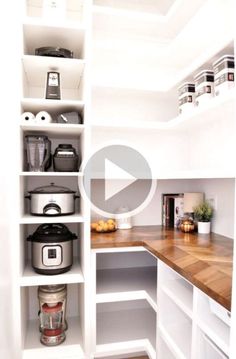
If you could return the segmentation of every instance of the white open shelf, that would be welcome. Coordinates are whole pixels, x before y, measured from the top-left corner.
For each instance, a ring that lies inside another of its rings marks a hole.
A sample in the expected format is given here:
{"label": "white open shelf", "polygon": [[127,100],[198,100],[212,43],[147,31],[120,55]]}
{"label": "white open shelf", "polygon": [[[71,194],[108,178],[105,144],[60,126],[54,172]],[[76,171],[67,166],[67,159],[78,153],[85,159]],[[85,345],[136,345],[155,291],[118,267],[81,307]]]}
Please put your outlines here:
{"label": "white open shelf", "polygon": [[33,269],[30,262],[28,261],[24,270],[22,277],[20,277],[20,285],[23,286],[30,286],[45,285],[71,283],[82,283],[84,282],[84,278],[82,273],[80,264],[78,263],[78,259],[74,257],[73,264],[71,270],[65,273],[56,275],[44,275],[36,273]]}
{"label": "white open shelf", "polygon": [[45,125],[37,124],[28,125],[23,124],[22,123],[21,128],[24,132],[28,131],[33,132],[39,131],[42,132],[46,132],[54,136],[58,134],[68,136],[66,135],[75,136],[79,135],[83,132],[84,128],[84,125],[76,124],[66,124],[68,125],[62,124],[50,123]]}
{"label": "white open shelf", "polygon": [[78,359],[86,359],[83,349],[83,340],[80,325],[80,321],[79,317],[74,317],[66,319],[68,320],[68,329],[66,332],[66,338],[65,342],[58,346],[50,347],[45,346],[40,343],[40,339],[39,324],[38,320],[30,320],[27,324],[27,330],[23,354],[23,359],[43,359],[56,359],[54,358],[61,359],[72,358],[76,357]]}
{"label": "white open shelf", "polygon": [[41,216],[35,216],[28,214],[22,215],[24,216],[20,217],[19,222],[21,224],[32,224],[51,223],[80,223],[84,222],[84,217],[81,215],[77,213],[66,216],[55,216],[51,217]]}
{"label": "white open shelf", "polygon": [[45,88],[47,76],[47,72],[51,71],[55,71],[60,73],[60,78],[61,98],[64,99],[81,100],[81,95],[79,91],[80,84],[83,73],[84,65],[84,60],[59,58],[39,56],[27,55],[22,56],[22,63],[23,67],[25,84],[24,89],[24,97],[45,98]]}
{"label": "white open shelf", "polygon": [[193,286],[183,279],[179,278],[174,281],[170,280],[168,282],[167,280],[165,284],[162,284],[161,290],[171,298],[190,318],[192,318],[193,306]]}
{"label": "white open shelf", "polygon": [[85,29],[82,24],[70,22],[65,22],[61,21],[60,23],[51,21],[49,24],[48,20],[25,18],[23,27],[24,45],[25,48],[24,53],[30,55],[34,55],[36,48],[48,46],[54,46],[68,49],[73,51],[73,57],[79,59],[83,58],[83,51],[84,43]]}
{"label": "white open shelf", "polygon": [[159,305],[162,306],[162,310],[159,313],[159,327],[163,336],[164,336],[168,344],[176,354],[177,359],[189,359],[191,356],[192,330],[192,321],[165,293],[160,290],[159,301]]}
{"label": "white open shelf", "polygon": [[[109,352],[115,345],[118,351],[121,346],[125,350],[136,347],[136,350],[144,349],[143,346],[151,345],[152,349],[151,352],[155,355],[156,329],[156,316],[154,311],[150,307],[129,308],[128,310],[120,307],[120,310],[115,306],[112,312],[113,303],[110,303],[108,312],[104,310],[108,304],[99,304],[96,306],[102,306],[102,311],[98,309],[97,318],[97,344],[96,351],[101,352],[101,350]],[[154,359],[155,356],[150,357]]]}
{"label": "white open shelf", "polygon": [[197,314],[196,320],[198,325],[205,334],[225,353],[229,356],[230,333],[230,328],[227,324],[211,311],[209,300],[207,296],[199,291],[197,291],[197,297],[198,301]]}
{"label": "white open shelf", "polygon": [[96,299],[97,303],[113,302],[131,300],[146,299],[156,312],[157,308],[157,304],[156,300],[157,296],[157,267],[137,267],[133,268],[123,268],[115,269],[97,270],[97,292]]}
{"label": "white open shelf", "polygon": [[223,95],[212,98],[209,102],[202,106],[196,107],[188,114],[183,114],[179,115],[172,119],[167,121],[131,121],[127,119],[126,121],[122,120],[118,121],[93,121],[91,125],[95,128],[115,128],[127,130],[171,130],[190,130],[196,127],[204,125],[210,121],[215,122],[218,118],[221,119],[226,113],[230,111],[233,113],[234,109],[234,104],[236,92],[234,88]]}

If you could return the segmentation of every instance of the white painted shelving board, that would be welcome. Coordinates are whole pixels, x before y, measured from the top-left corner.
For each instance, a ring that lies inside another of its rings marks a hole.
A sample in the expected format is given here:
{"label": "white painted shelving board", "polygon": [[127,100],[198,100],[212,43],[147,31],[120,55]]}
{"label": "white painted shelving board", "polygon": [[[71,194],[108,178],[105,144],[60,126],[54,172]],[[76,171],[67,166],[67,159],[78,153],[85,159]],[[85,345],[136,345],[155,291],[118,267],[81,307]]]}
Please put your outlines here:
{"label": "white painted shelving board", "polygon": [[32,112],[35,114],[40,111],[43,110],[49,112],[51,115],[65,112],[76,111],[81,112],[84,108],[84,103],[83,101],[71,100],[62,100],[64,99],[58,100],[43,99],[31,98],[23,98],[21,101],[21,105],[23,109],[24,113],[26,111]]}
{"label": "white painted shelving board", "polygon": [[24,171],[20,173],[20,176],[35,177],[41,177],[53,176],[58,177],[62,176],[69,177],[79,177],[83,176],[82,172],[28,172]]}
{"label": "white painted shelving board", "polygon": [[25,133],[26,131],[35,132],[37,131],[49,133],[52,135],[56,136],[57,134],[61,135],[70,136],[74,136],[74,137],[82,133],[84,129],[84,125],[68,124],[67,125],[63,124],[50,123],[45,125],[37,124],[27,125],[23,124],[22,123],[21,128]]}
{"label": "white painted shelving board", "polygon": [[23,286],[32,286],[45,285],[71,283],[82,283],[84,282],[84,278],[82,273],[80,264],[78,263],[78,259],[74,257],[72,268],[67,272],[62,274],[54,275],[44,275],[36,273],[33,269],[30,262],[27,263],[22,276],[20,279],[20,285]]}
{"label": "white painted shelving board", "polygon": [[23,215],[19,220],[20,224],[32,224],[51,223],[80,223],[84,222],[84,218],[83,216],[76,213],[71,215],[65,216],[55,216],[51,217],[41,216],[35,216],[27,214]]}

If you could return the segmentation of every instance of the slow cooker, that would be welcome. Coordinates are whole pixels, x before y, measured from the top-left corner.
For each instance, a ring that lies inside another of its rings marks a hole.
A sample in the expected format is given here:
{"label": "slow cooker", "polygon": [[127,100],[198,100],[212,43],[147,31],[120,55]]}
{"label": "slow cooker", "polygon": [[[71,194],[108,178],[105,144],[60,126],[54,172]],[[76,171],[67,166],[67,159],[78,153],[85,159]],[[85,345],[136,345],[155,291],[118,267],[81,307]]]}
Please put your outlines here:
{"label": "slow cooker", "polygon": [[28,236],[27,241],[31,241],[31,256],[32,266],[35,272],[42,274],[53,275],[60,274],[69,271],[73,263],[73,240],[78,237],[73,233],[63,224],[44,224],[40,225],[32,235]]}
{"label": "slow cooker", "polygon": [[31,200],[30,207],[30,213],[34,215],[38,215],[53,216],[73,214],[75,211],[75,199],[79,197],[75,191],[71,190],[67,187],[57,186],[53,183],[49,184],[51,185],[39,187],[29,192],[30,195],[24,196]]}

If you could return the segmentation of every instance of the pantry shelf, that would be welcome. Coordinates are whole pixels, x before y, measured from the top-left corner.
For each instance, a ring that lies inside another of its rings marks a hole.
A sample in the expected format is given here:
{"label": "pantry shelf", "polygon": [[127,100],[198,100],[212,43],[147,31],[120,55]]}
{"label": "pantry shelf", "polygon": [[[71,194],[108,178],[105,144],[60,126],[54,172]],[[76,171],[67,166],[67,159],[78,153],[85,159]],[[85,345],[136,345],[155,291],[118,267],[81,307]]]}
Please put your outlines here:
{"label": "pantry shelf", "polygon": [[44,56],[24,55],[22,58],[23,68],[27,78],[27,83],[32,87],[45,87],[45,77],[48,71],[56,71],[60,73],[61,81],[62,95],[63,93],[63,89],[66,89],[70,88],[75,89],[79,87],[81,77],[82,77],[85,61],[78,59],[73,59],[59,58]]}
{"label": "pantry shelf", "polygon": [[70,49],[74,54],[74,58],[82,58],[84,38],[85,36],[85,29],[83,25],[77,22],[63,21],[59,22],[61,23],[51,21],[50,23],[46,20],[34,18],[25,18],[23,26],[23,32],[25,47],[25,54],[31,55],[35,55],[35,48],[47,46],[55,46]]}
{"label": "pantry shelf", "polygon": [[22,216],[19,221],[20,224],[33,224],[50,223],[54,222],[52,223],[82,223],[84,222],[84,218],[83,216],[76,213],[77,214],[74,214],[66,216],[56,216],[52,217],[40,216],[34,216],[27,214]]}
{"label": "pantry shelf", "polygon": [[41,358],[49,359],[72,358],[76,357],[78,359],[85,359],[85,356],[82,345],[83,341],[82,334],[80,326],[80,317],[68,317],[68,329],[66,332],[66,341],[59,346],[48,347],[40,343],[39,338],[40,337],[39,326],[38,320],[29,320],[28,325],[24,347],[23,355],[23,359],[43,359]]}
{"label": "pantry shelf", "polygon": [[[152,346],[152,352],[155,353],[155,344],[156,340],[155,336],[156,330],[156,317],[152,309],[146,308],[140,308],[138,309],[122,310],[102,312],[97,313],[97,348],[98,352],[107,348],[108,353],[114,346],[118,350],[119,347],[130,349],[135,345],[138,350],[141,347],[148,344]],[[155,356],[151,357],[155,359]],[[102,304],[103,306],[107,304]]]}
{"label": "pantry shelf", "polygon": [[33,132],[40,131],[41,135],[43,133],[41,132],[49,133],[52,135],[58,135],[75,136],[81,134],[84,130],[84,125],[70,124],[64,125],[66,124],[58,124],[51,123],[43,125],[39,124],[35,124],[29,125],[21,124],[21,128],[24,132],[28,131]]}
{"label": "pantry shelf", "polygon": [[42,177],[53,176],[58,177],[62,176],[67,177],[82,177],[83,175],[83,173],[81,172],[28,172],[24,171],[20,173],[20,176],[37,177]]}
{"label": "pantry shelf", "polygon": [[42,110],[47,111],[51,114],[55,114],[72,111],[76,111],[80,112],[83,111],[84,107],[84,103],[83,101],[71,100],[55,100],[36,98],[23,98],[21,101],[21,105],[24,112],[29,111],[29,112],[33,112],[35,114],[40,111]]}
{"label": "pantry shelf", "polygon": [[22,287],[25,286],[49,285],[53,284],[76,283],[82,283],[84,282],[84,278],[81,269],[80,265],[78,262],[78,258],[74,258],[73,265],[70,271],[67,272],[62,274],[56,275],[45,275],[37,274],[33,269],[30,262],[27,263],[22,276],[20,279],[20,284]]}
{"label": "pantry shelf", "polygon": [[219,120],[228,115],[232,115],[234,108],[234,104],[236,92],[234,88],[223,95],[214,98],[210,100],[205,106],[197,107],[193,108],[193,110],[187,114],[183,114],[179,115],[172,119],[168,121],[125,121],[123,120],[114,122],[110,121],[92,121],[92,126],[94,129],[98,128],[103,128],[125,130],[165,130],[163,131],[172,130],[180,130],[193,129],[207,123],[216,122],[219,118]]}
{"label": "pantry shelf", "polygon": [[135,268],[125,268],[102,270],[97,270],[97,292],[96,299],[97,303],[114,302],[121,301],[142,299],[146,299],[156,312],[157,310],[157,305],[156,301],[157,293],[157,267]]}

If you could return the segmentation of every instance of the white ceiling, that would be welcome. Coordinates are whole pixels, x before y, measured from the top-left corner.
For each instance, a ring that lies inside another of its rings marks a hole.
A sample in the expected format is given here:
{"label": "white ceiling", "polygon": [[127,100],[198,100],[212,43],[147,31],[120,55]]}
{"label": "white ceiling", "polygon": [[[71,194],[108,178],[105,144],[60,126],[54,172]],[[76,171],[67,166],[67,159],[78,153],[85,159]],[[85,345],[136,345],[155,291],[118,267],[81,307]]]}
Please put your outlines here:
{"label": "white ceiling", "polygon": [[173,4],[174,4],[176,0],[94,0],[94,5],[107,6],[112,7],[118,9],[130,10],[134,11],[139,12],[153,13],[165,16],[168,12]]}

